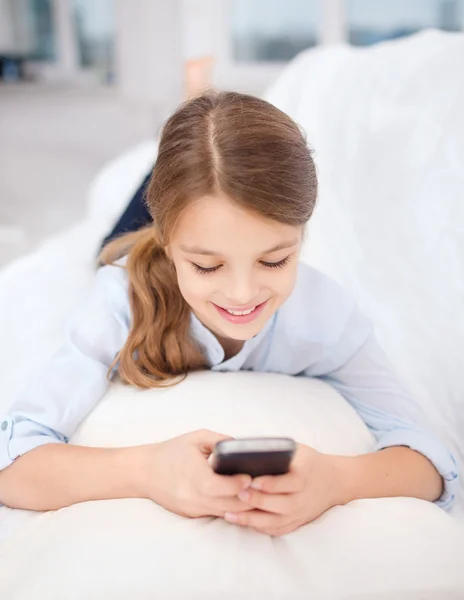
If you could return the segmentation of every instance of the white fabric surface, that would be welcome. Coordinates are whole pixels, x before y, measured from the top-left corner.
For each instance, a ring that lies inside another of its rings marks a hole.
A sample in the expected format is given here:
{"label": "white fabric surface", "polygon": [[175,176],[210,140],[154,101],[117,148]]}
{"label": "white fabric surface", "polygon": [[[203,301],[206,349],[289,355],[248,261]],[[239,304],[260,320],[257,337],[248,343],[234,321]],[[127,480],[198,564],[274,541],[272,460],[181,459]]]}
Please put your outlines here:
{"label": "white fabric surface", "polygon": [[[392,361],[435,419],[440,433],[464,462],[464,387],[459,376],[464,338],[462,255],[464,251],[462,190],[464,147],[464,76],[460,64],[464,49],[464,36],[429,32],[406,40],[366,50],[335,48],[306,53],[291,64],[267,96],[307,128],[310,144],[315,147],[321,183],[320,204],[311,227],[304,258],[351,288],[366,311],[377,321],[379,336]],[[180,587],[189,581],[204,597],[228,597],[217,590],[223,586],[248,598],[412,598],[461,597],[464,585],[456,568],[456,557],[463,556],[461,524],[432,505],[413,500],[361,501],[332,511],[312,525],[282,540],[270,540],[216,521],[184,521],[145,501],[128,500],[85,504],[45,515],[0,508],[0,534],[10,539],[0,544],[0,580],[7,598],[61,598],[66,580],[74,598],[92,598],[82,587],[90,576],[95,580],[96,598],[122,597],[152,597],[161,589],[164,597],[196,598]],[[107,167],[91,191],[88,219],[0,272],[0,358],[2,387],[0,409],[6,409],[32,372],[41,367],[60,342],[64,318],[92,286],[94,259],[98,244],[153,161],[157,145],[148,142]],[[246,426],[258,433],[254,418],[235,424],[231,401],[212,405],[220,382],[221,395],[229,392],[236,403],[235,385],[244,379],[228,382],[209,373],[191,378],[161,403],[146,400],[146,394],[113,389],[77,434],[82,443],[148,439],[147,434],[167,437],[176,429],[227,423],[231,433],[247,433]],[[323,412],[305,392],[286,395],[298,411],[308,411],[308,429],[298,417],[284,425],[303,441],[312,442],[316,431],[324,432],[322,443],[334,444],[336,430],[327,425],[339,406],[333,394]],[[269,386],[256,375],[238,374],[247,378],[249,409],[256,415],[262,398],[278,388],[273,380]],[[292,414],[266,406],[269,430]],[[346,431],[363,441],[362,427],[346,415]],[[146,414],[148,430],[131,427],[130,414]],[[116,431],[104,430],[103,415]],[[288,379],[287,386],[312,384]],[[184,577],[175,576],[181,564]],[[460,514],[462,499],[453,513]],[[326,389],[317,398],[326,398]]]}
{"label": "white fabric surface", "polygon": [[[358,502],[335,508],[290,536],[276,539],[211,518],[189,520],[171,514],[147,500],[126,500],[86,503],[39,516],[18,534],[0,546],[0,579],[3,593],[7,599],[81,600],[125,598],[244,599],[370,598],[382,593],[381,598],[451,598],[464,590],[464,573],[461,567],[464,545],[453,519],[439,508],[422,500],[398,499]],[[182,385],[166,390],[139,391],[115,384],[70,440],[77,444],[99,446],[118,446],[158,441],[197,428],[205,427],[237,436],[286,434],[326,452],[355,454],[369,450],[373,438],[354,410],[331,388],[319,381],[273,374],[207,372],[191,375]]]}

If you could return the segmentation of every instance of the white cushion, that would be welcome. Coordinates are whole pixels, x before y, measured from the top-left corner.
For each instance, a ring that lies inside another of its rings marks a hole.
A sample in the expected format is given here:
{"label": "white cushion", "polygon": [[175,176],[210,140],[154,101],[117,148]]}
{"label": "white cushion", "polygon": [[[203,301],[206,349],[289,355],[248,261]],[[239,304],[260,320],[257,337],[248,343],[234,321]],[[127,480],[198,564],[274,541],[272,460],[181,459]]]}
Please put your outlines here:
{"label": "white cushion", "polygon": [[[50,600],[103,600],[119,598],[239,599],[378,598],[450,598],[464,589],[462,563],[464,544],[453,519],[433,504],[413,499],[360,500],[343,507],[335,507],[312,523],[283,538],[274,538],[212,518],[190,520],[170,513],[148,500],[122,500],[89,502],[41,515],[0,546],[0,575],[2,597],[20,600],[33,598]],[[288,435],[328,453],[355,454],[368,451],[374,440],[356,413],[335,391],[320,381],[272,374],[203,372],[190,375],[185,382],[172,389],[141,391],[115,384],[78,430],[71,441],[82,445],[115,446],[155,442],[202,426],[237,436],[260,435]]]}

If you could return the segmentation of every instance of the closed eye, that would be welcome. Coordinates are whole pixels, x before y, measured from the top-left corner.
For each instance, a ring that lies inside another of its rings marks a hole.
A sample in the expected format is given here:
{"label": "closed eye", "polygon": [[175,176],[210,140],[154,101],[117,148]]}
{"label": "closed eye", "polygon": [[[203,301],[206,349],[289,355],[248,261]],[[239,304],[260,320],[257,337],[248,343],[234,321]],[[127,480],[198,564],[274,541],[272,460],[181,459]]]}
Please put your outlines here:
{"label": "closed eye", "polygon": [[201,274],[205,274],[212,273],[218,270],[223,266],[221,265],[209,268],[205,268],[200,266],[195,263],[191,263],[195,271]]}
{"label": "closed eye", "polygon": [[[260,261],[261,265],[267,268],[272,269],[281,268],[287,265],[291,258],[291,255],[279,261],[274,263],[265,261]],[[210,274],[215,272],[219,270],[223,266],[222,264],[212,267],[206,268],[199,265],[195,263],[190,263],[195,271],[200,274]]]}
{"label": "closed eye", "polygon": [[288,261],[289,263],[291,257],[287,255],[287,257],[275,263],[262,261],[261,262],[262,265],[268,268],[281,268],[288,264]]}

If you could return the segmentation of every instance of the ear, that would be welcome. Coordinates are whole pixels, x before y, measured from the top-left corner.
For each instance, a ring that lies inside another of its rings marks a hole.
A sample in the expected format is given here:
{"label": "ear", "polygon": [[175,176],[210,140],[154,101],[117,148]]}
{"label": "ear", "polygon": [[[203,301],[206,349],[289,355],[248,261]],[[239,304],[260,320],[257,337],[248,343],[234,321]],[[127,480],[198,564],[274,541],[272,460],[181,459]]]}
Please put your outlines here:
{"label": "ear", "polygon": [[165,246],[164,245],[163,249],[167,257],[172,261],[172,253],[169,245]]}

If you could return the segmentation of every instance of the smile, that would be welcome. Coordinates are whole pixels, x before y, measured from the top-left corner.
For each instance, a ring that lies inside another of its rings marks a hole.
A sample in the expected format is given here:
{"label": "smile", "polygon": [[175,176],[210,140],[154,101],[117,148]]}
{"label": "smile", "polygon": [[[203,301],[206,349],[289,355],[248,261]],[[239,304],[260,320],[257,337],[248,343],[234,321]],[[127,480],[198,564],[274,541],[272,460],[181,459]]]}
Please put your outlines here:
{"label": "smile", "polygon": [[226,309],[217,305],[212,303],[221,316],[226,320],[231,323],[238,324],[245,324],[250,322],[256,319],[262,312],[268,301],[266,301],[260,304],[250,308],[246,310],[238,310]]}
{"label": "smile", "polygon": [[256,306],[252,307],[254,308],[244,311],[235,311],[227,309],[224,309],[231,314],[235,315],[240,316],[246,315],[251,313],[255,310]]}

